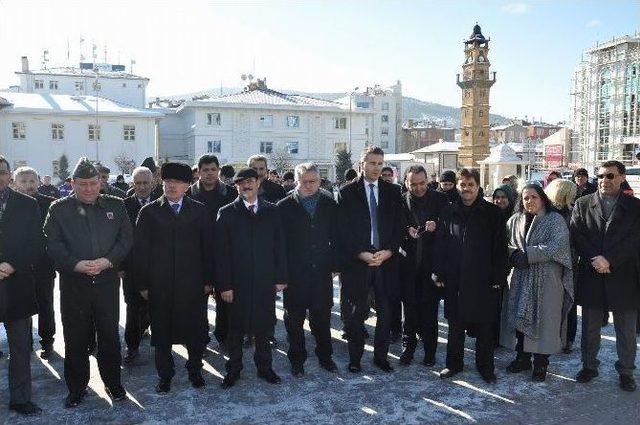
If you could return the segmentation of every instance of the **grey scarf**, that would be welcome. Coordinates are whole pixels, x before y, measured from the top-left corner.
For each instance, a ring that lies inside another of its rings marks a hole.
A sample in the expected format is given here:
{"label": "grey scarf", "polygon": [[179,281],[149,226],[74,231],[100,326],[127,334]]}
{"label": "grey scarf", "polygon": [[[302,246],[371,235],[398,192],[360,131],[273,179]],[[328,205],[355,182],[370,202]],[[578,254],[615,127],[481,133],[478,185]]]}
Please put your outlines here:
{"label": "grey scarf", "polygon": [[564,294],[562,312],[564,322],[574,299],[572,262],[569,233],[565,219],[559,213],[543,211],[535,216],[527,234],[524,234],[525,222],[525,213],[513,215],[509,220],[507,226],[509,233],[509,248],[510,252],[517,249],[527,252],[535,249],[538,254],[542,254],[547,260],[530,264],[528,269],[514,269],[510,282],[508,320],[508,324],[511,329],[516,329],[534,340],[538,338],[541,319],[541,302],[545,285],[546,262],[555,262],[563,266],[562,284],[564,288]]}

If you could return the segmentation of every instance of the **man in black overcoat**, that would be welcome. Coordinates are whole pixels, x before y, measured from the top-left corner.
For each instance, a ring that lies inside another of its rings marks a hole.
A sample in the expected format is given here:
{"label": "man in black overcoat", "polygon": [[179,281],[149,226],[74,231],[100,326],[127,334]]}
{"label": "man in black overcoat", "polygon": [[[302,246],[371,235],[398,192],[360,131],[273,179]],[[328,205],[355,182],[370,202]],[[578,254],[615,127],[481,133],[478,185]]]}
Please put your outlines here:
{"label": "man in black overcoat", "polygon": [[507,271],[507,248],[506,233],[499,207],[484,200],[480,193],[480,177],[477,170],[461,169],[457,176],[457,189],[461,198],[445,208],[437,227],[434,262],[437,286],[445,288],[445,315],[448,320],[448,336],[446,366],[440,373],[440,378],[449,378],[463,371],[465,330],[473,329],[476,335],[476,368],[485,382],[490,383],[496,382],[494,362],[493,358],[495,323],[498,319],[498,305],[501,288],[506,285]]}
{"label": "man in black overcoat", "polygon": [[[215,223],[219,209],[224,206],[234,201],[237,197],[237,192],[235,188],[224,183],[219,179],[219,175],[220,167],[218,159],[215,155],[205,154],[200,157],[197,166],[198,174],[199,178],[187,191],[186,195],[202,203],[206,206],[214,229]],[[216,302],[216,306],[215,329],[214,334],[219,344],[224,347],[229,328],[227,307],[220,297],[219,291],[215,291],[214,295]],[[209,338],[207,328],[207,334],[206,339],[208,344]],[[205,319],[208,325],[208,316]],[[213,237],[215,241],[215,231]]]}
{"label": "man in black overcoat", "polygon": [[285,321],[289,342],[288,358],[291,364],[292,374],[297,377],[304,375],[304,363],[307,357],[303,326],[308,310],[311,333],[315,336],[316,345],[315,352],[321,367],[331,372],[337,371],[337,367],[331,358],[332,352],[330,327],[331,309],[333,305],[333,283],[332,274],[338,270],[337,233],[337,205],[333,198],[323,193],[320,189],[321,180],[317,165],[310,163],[302,163],[295,168],[295,176],[296,186],[292,193],[278,203],[285,236],[289,271],[289,279],[287,288],[284,292]]}
{"label": "man in black overcoat", "polygon": [[407,192],[403,195],[404,201],[403,205],[407,224],[407,230],[401,248],[401,295],[404,312],[403,342],[404,350],[400,358],[400,363],[406,365],[411,364],[417,344],[417,335],[419,335],[424,345],[424,366],[434,366],[438,337],[438,311],[440,300],[444,298],[443,288],[436,287],[432,279],[433,265],[433,247],[440,214],[449,203],[446,195],[428,188],[426,169],[419,165],[414,165],[407,170],[405,181]]}
{"label": "man in black overcoat", "polygon": [[152,336],[151,343],[155,348],[155,364],[159,379],[156,389],[158,393],[170,392],[171,381],[175,373],[173,357],[171,353],[173,344],[185,344],[188,352],[187,368],[190,381],[195,388],[203,387],[205,383],[201,373],[206,324],[204,311],[207,307],[207,298],[211,291],[214,279],[212,225],[205,206],[184,195],[191,182],[191,167],[185,164],[168,162],[162,165],[161,173],[164,189],[164,195],[141,209],[136,224],[133,258],[135,265],[135,282],[141,292],[142,297],[149,300]]}
{"label": "man in black overcoat", "polygon": [[268,179],[269,175],[267,159],[264,155],[252,155],[247,161],[248,167],[254,169],[258,175],[258,195],[260,199],[275,204],[286,196],[286,192],[282,186]]}
{"label": "man in black overcoat", "polygon": [[[133,259],[133,249],[123,263],[121,273],[123,277],[123,292],[126,305],[126,317],[124,338],[127,346],[127,353],[123,359],[124,364],[133,364],[139,355],[139,348],[144,332],[150,327],[150,320],[148,302],[141,295],[135,282],[135,263]],[[142,207],[157,199],[152,191],[154,186],[153,175],[147,167],[137,167],[132,174],[134,193],[123,200],[133,229],[135,227],[139,212]]]}
{"label": "man in black overcoat", "polygon": [[253,334],[255,338],[255,350],[254,359],[259,377],[270,383],[276,384],[280,383],[280,377],[272,370],[272,357],[269,340],[273,333],[276,320],[275,311],[275,293],[285,289],[287,281],[287,264],[284,235],[277,206],[258,198],[258,176],[255,170],[247,168],[239,171],[234,178],[239,197],[232,203],[220,209],[216,226],[217,247],[216,270],[216,288],[220,291],[223,301],[229,303],[229,333],[227,337],[227,344],[229,359],[226,364],[227,373],[222,384],[222,388],[231,388],[239,378],[242,367],[242,339],[244,334]]}
{"label": "man in black overcoat", "polygon": [[[36,295],[38,306],[38,332],[42,349],[40,357],[47,360],[53,353],[53,346],[55,331],[55,322],[53,300],[54,283],[56,275],[53,262],[43,248],[40,257],[33,266],[36,287]],[[38,175],[35,169],[28,167],[20,167],[14,171],[14,186],[17,191],[28,196],[35,198],[38,204],[40,215],[40,228],[42,229],[49,207],[55,199],[38,192]]]}
{"label": "man in black overcoat", "polygon": [[582,330],[581,349],[583,368],[577,375],[576,380],[586,384],[598,375],[599,361],[597,357],[600,346],[600,328],[603,312],[613,312],[618,360],[614,366],[619,374],[620,386],[624,391],[634,391],[637,387],[632,373],[635,368],[637,314],[640,307],[640,264],[638,254],[640,243],[640,199],[622,193],[621,185],[625,180],[625,166],[617,161],[606,161],[598,170],[598,192],[583,196],[576,202],[570,225],[572,239],[579,256],[578,273],[576,288],[577,302],[582,308]]}
{"label": "man in black overcoat", "polygon": [[41,258],[44,248],[37,202],[32,198],[15,191],[8,187],[11,177],[9,162],[0,155],[0,322],[4,322],[10,353],[8,378],[9,382],[9,409],[25,415],[34,415],[40,413],[41,409],[31,401],[31,374],[30,363],[31,340],[30,336],[31,316],[37,313],[35,285],[32,266]]}
{"label": "man in black overcoat", "polygon": [[398,249],[405,231],[405,223],[399,186],[383,181],[380,177],[384,161],[384,153],[379,147],[371,146],[363,151],[360,161],[362,173],[360,178],[346,185],[340,190],[339,211],[341,246],[343,247],[344,263],[342,274],[342,283],[350,312],[347,332],[349,337],[348,344],[350,360],[349,370],[354,373],[362,371],[360,363],[364,348],[364,324],[369,310],[368,299],[369,288],[373,288],[377,321],[374,340],[374,365],[386,372],[394,371],[387,359],[390,333],[390,300],[397,299],[399,274],[398,263]]}

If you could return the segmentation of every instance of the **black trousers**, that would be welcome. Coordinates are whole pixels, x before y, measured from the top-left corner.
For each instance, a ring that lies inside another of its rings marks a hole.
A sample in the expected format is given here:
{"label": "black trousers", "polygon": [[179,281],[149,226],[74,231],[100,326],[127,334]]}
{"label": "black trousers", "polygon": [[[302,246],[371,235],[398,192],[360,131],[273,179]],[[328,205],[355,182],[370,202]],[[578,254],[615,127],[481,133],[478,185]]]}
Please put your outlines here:
{"label": "black trousers", "polygon": [[[155,365],[159,378],[163,380],[171,380],[175,374],[174,358],[173,358],[171,345],[155,345]],[[185,366],[189,373],[197,372],[203,368],[202,360],[204,347],[201,341],[196,341],[198,342],[186,344],[188,355],[188,359]]]}
{"label": "black trousers", "polygon": [[[243,354],[243,343],[244,332],[230,329],[227,338],[227,346],[229,359],[226,363],[225,367],[228,373],[239,373],[243,368],[243,364],[242,360]],[[255,343],[254,362],[258,371],[266,371],[272,367],[272,354],[269,339],[273,333],[272,329],[267,331],[259,332],[254,333]]]}
{"label": "black trousers", "polygon": [[394,297],[390,301],[390,331],[393,333],[402,334],[402,303],[400,298]]}
{"label": "black trousers", "polygon": [[[517,358],[520,360],[526,360],[530,362],[531,360],[532,353],[525,352],[523,347],[524,345],[524,336],[522,332],[516,330],[517,345],[516,343]],[[533,359],[533,363],[535,367],[544,367],[548,366],[549,360],[549,355],[536,353],[533,353]]]}
{"label": "black trousers", "polygon": [[126,304],[126,320],[124,337],[127,349],[131,351],[139,349],[143,333],[150,327],[150,318],[148,301],[143,299],[139,294],[130,294],[125,298]]}
{"label": "black trousers", "polygon": [[[494,323],[481,323],[472,325],[476,335],[475,352],[475,357],[476,369],[481,373],[494,371]],[[446,360],[446,367],[452,370],[462,370],[464,366],[464,353],[465,331],[469,326],[456,320],[449,320],[448,338]]]}
{"label": "black trousers", "polygon": [[81,392],[87,387],[90,375],[90,368],[88,351],[90,336],[93,332],[92,326],[94,326],[97,334],[97,359],[100,375],[105,385],[109,388],[121,385],[120,371],[121,359],[118,321],[119,317],[119,279],[95,284],[85,279],[69,279],[61,278],[61,308],[64,340],[65,344],[64,375],[69,392]]}
{"label": "black trousers", "polygon": [[35,279],[36,297],[38,305],[38,334],[40,338],[40,342],[43,347],[47,345],[52,345],[54,341],[55,329],[56,331],[53,301],[54,282],[55,276],[53,277],[47,274],[43,274],[35,273]]}
{"label": "black trousers", "polygon": [[222,301],[221,295],[219,291],[214,291],[214,297],[216,305],[216,309],[215,326],[214,335],[216,339],[219,343],[225,343],[229,332],[229,312],[228,314],[229,304]]}
{"label": "black trousers", "polygon": [[[367,270],[367,286],[373,289],[375,299],[376,319],[376,325],[374,339],[374,359],[378,361],[386,361],[389,347],[390,331],[390,312],[389,297],[386,291],[381,270],[377,267],[372,267]],[[354,364],[359,364],[364,351],[364,323],[369,313],[369,301],[367,296],[355,300],[347,299],[350,317],[349,326],[347,331],[349,335],[348,347],[350,362]]]}
{"label": "black trousers", "polygon": [[20,404],[25,403],[31,400],[31,370],[30,366],[31,356],[30,350],[31,342],[30,332],[31,326],[31,317],[3,323],[7,336],[10,354],[8,372],[10,404]]}
{"label": "black trousers", "polygon": [[[307,360],[307,351],[305,345],[305,338],[303,326],[307,311],[307,307],[290,307],[285,310],[284,321],[285,327],[287,331],[289,340],[289,349],[287,354],[291,364],[301,365]],[[309,308],[309,321],[312,335],[315,337],[316,344],[315,353],[317,357],[321,362],[330,360],[333,352],[332,349],[330,327],[331,307]]]}
{"label": "black trousers", "polygon": [[417,302],[403,302],[404,314],[403,339],[403,343],[405,347],[415,349],[417,344],[417,340],[416,335],[419,335],[423,343],[425,354],[425,358],[429,360],[434,360],[436,352],[438,339],[438,310],[441,298],[434,294],[433,296],[429,296],[425,299]]}
{"label": "black trousers", "polygon": [[567,343],[574,343],[576,338],[577,330],[577,305],[574,303],[568,313],[567,324]]}

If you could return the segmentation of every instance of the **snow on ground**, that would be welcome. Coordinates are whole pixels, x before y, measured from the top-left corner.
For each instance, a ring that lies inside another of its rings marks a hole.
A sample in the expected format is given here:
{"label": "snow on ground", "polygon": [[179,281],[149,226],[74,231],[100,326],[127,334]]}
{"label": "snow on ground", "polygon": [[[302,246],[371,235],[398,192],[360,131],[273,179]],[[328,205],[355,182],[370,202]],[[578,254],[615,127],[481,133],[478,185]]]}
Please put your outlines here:
{"label": "snow on ground", "polygon": [[[257,378],[251,350],[245,350],[243,376],[234,388],[225,391],[220,388],[225,360],[214,339],[209,345],[204,374],[207,386],[199,391],[191,387],[184,367],[186,352],[182,346],[175,346],[176,374],[169,395],[157,395],[154,390],[157,379],[148,338],[142,342],[140,364],[122,369],[122,381],[128,392],[128,400],[113,405],[106,395],[98,373],[95,357],[91,357],[91,378],[89,395],[77,409],[65,409],[63,404],[67,391],[63,376],[64,349],[61,326],[58,321],[55,348],[56,354],[50,361],[40,360],[37,352],[32,356],[33,400],[43,408],[43,414],[35,418],[25,418],[8,411],[7,344],[4,329],[0,329],[0,349],[6,352],[0,362],[0,423],[11,424],[48,423],[63,424],[149,424],[164,423],[187,424],[222,423],[245,424],[322,424],[395,423],[399,424],[460,423],[570,424],[601,423],[640,424],[640,392],[626,393],[618,389],[618,378],[613,366],[616,358],[613,325],[603,328],[600,377],[588,385],[577,384],[573,378],[581,366],[578,349],[571,354],[552,356],[546,383],[532,383],[528,373],[509,375],[504,370],[515,354],[504,348],[496,350],[497,385],[485,384],[475,372],[472,338],[467,340],[465,372],[450,380],[442,381],[437,372],[444,367],[447,325],[442,317],[440,323],[440,341],[435,368],[427,368],[420,364],[422,353],[419,349],[414,364],[405,368],[396,364],[402,348],[400,343],[392,344],[389,357],[397,371],[387,375],[372,366],[372,346],[367,346],[362,363],[364,371],[361,375],[350,374],[346,369],[348,362],[346,342],[341,339],[341,324],[337,304],[332,315],[334,358],[340,369],[339,374],[330,374],[319,367],[313,352],[313,338],[307,330],[307,349],[310,354],[305,366],[306,374],[303,378],[292,378],[286,356],[286,336],[282,320],[282,306],[279,301],[276,334],[280,346],[274,352],[274,369],[284,378],[281,385],[271,385]],[[209,304],[210,323],[215,318],[215,305]],[[375,320],[373,316],[367,323],[372,336]],[[125,303],[120,308],[123,335]],[[59,302],[56,298],[56,311],[59,312]]]}

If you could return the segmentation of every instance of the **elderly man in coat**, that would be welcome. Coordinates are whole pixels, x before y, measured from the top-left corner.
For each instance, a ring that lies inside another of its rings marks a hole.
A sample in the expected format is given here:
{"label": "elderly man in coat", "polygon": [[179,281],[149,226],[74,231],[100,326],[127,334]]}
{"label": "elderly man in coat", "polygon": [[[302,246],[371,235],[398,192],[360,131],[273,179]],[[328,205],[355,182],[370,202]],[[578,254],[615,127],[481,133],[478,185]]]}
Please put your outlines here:
{"label": "elderly man in coat", "polygon": [[292,193],[278,203],[285,236],[289,269],[289,277],[288,288],[284,291],[285,323],[289,338],[289,348],[288,355],[291,365],[292,374],[297,377],[304,375],[304,365],[307,355],[303,326],[308,309],[310,327],[316,341],[315,352],[321,367],[331,372],[337,372],[337,367],[331,358],[332,353],[330,326],[331,309],[333,305],[333,291],[332,272],[337,271],[337,205],[332,197],[325,195],[320,189],[321,180],[317,165],[310,163],[302,163],[295,168],[296,187]]}
{"label": "elderly man in coat", "polygon": [[465,330],[473,329],[476,336],[476,368],[485,382],[496,383],[493,357],[495,324],[498,320],[498,305],[500,289],[506,285],[507,271],[507,249],[506,232],[499,207],[486,201],[479,194],[480,175],[476,170],[463,169],[458,172],[457,189],[461,198],[447,207],[443,212],[436,232],[435,259],[436,286],[444,286],[445,294],[445,316],[449,321],[446,366],[440,373],[440,378],[451,378],[463,370]]}
{"label": "elderly man in coat", "polygon": [[216,289],[220,291],[222,300],[229,304],[229,332],[227,339],[229,358],[226,364],[227,373],[221,386],[226,389],[233,386],[239,378],[242,367],[242,338],[244,334],[253,334],[255,338],[255,350],[254,359],[259,377],[273,384],[280,384],[280,377],[272,370],[272,357],[269,340],[273,332],[276,321],[275,312],[275,292],[285,289],[288,278],[285,243],[281,220],[276,206],[258,198],[258,175],[255,170],[247,168],[238,171],[234,179],[239,196],[234,202],[220,209],[216,226],[218,248],[216,263]]}
{"label": "elderly man in coat", "polygon": [[11,177],[9,162],[0,155],[0,235],[0,308],[0,322],[3,322],[7,335],[10,353],[9,368],[9,409],[25,415],[34,415],[40,413],[41,409],[31,401],[31,390],[30,349],[31,343],[30,332],[31,316],[37,313],[35,285],[32,267],[38,260],[44,251],[44,247],[37,203],[34,199],[15,191],[8,187]]}
{"label": "elderly man in coat", "polygon": [[597,356],[600,346],[600,324],[604,312],[613,311],[618,359],[615,365],[619,375],[621,389],[634,392],[636,385],[633,375],[637,348],[636,343],[636,323],[640,300],[640,264],[638,254],[640,243],[640,200],[622,193],[621,185],[625,180],[625,166],[617,161],[606,161],[598,170],[598,192],[580,197],[576,203],[570,223],[571,234],[579,257],[577,284],[577,303],[582,306],[582,335],[581,346],[583,369],[577,374],[576,381],[583,383],[589,382],[598,375],[599,362]]}
{"label": "elderly man in coat", "polygon": [[171,381],[175,373],[173,357],[171,351],[173,344],[185,344],[188,352],[187,370],[192,387],[199,388],[205,385],[201,370],[206,325],[204,311],[207,307],[207,296],[212,290],[214,266],[213,259],[212,223],[204,205],[184,195],[192,178],[191,168],[184,163],[164,163],[160,171],[165,195],[140,209],[135,231],[133,259],[135,266],[135,282],[143,298],[149,300],[152,336],[151,342],[155,349],[155,364],[160,379],[155,389],[160,394],[170,392]]}

